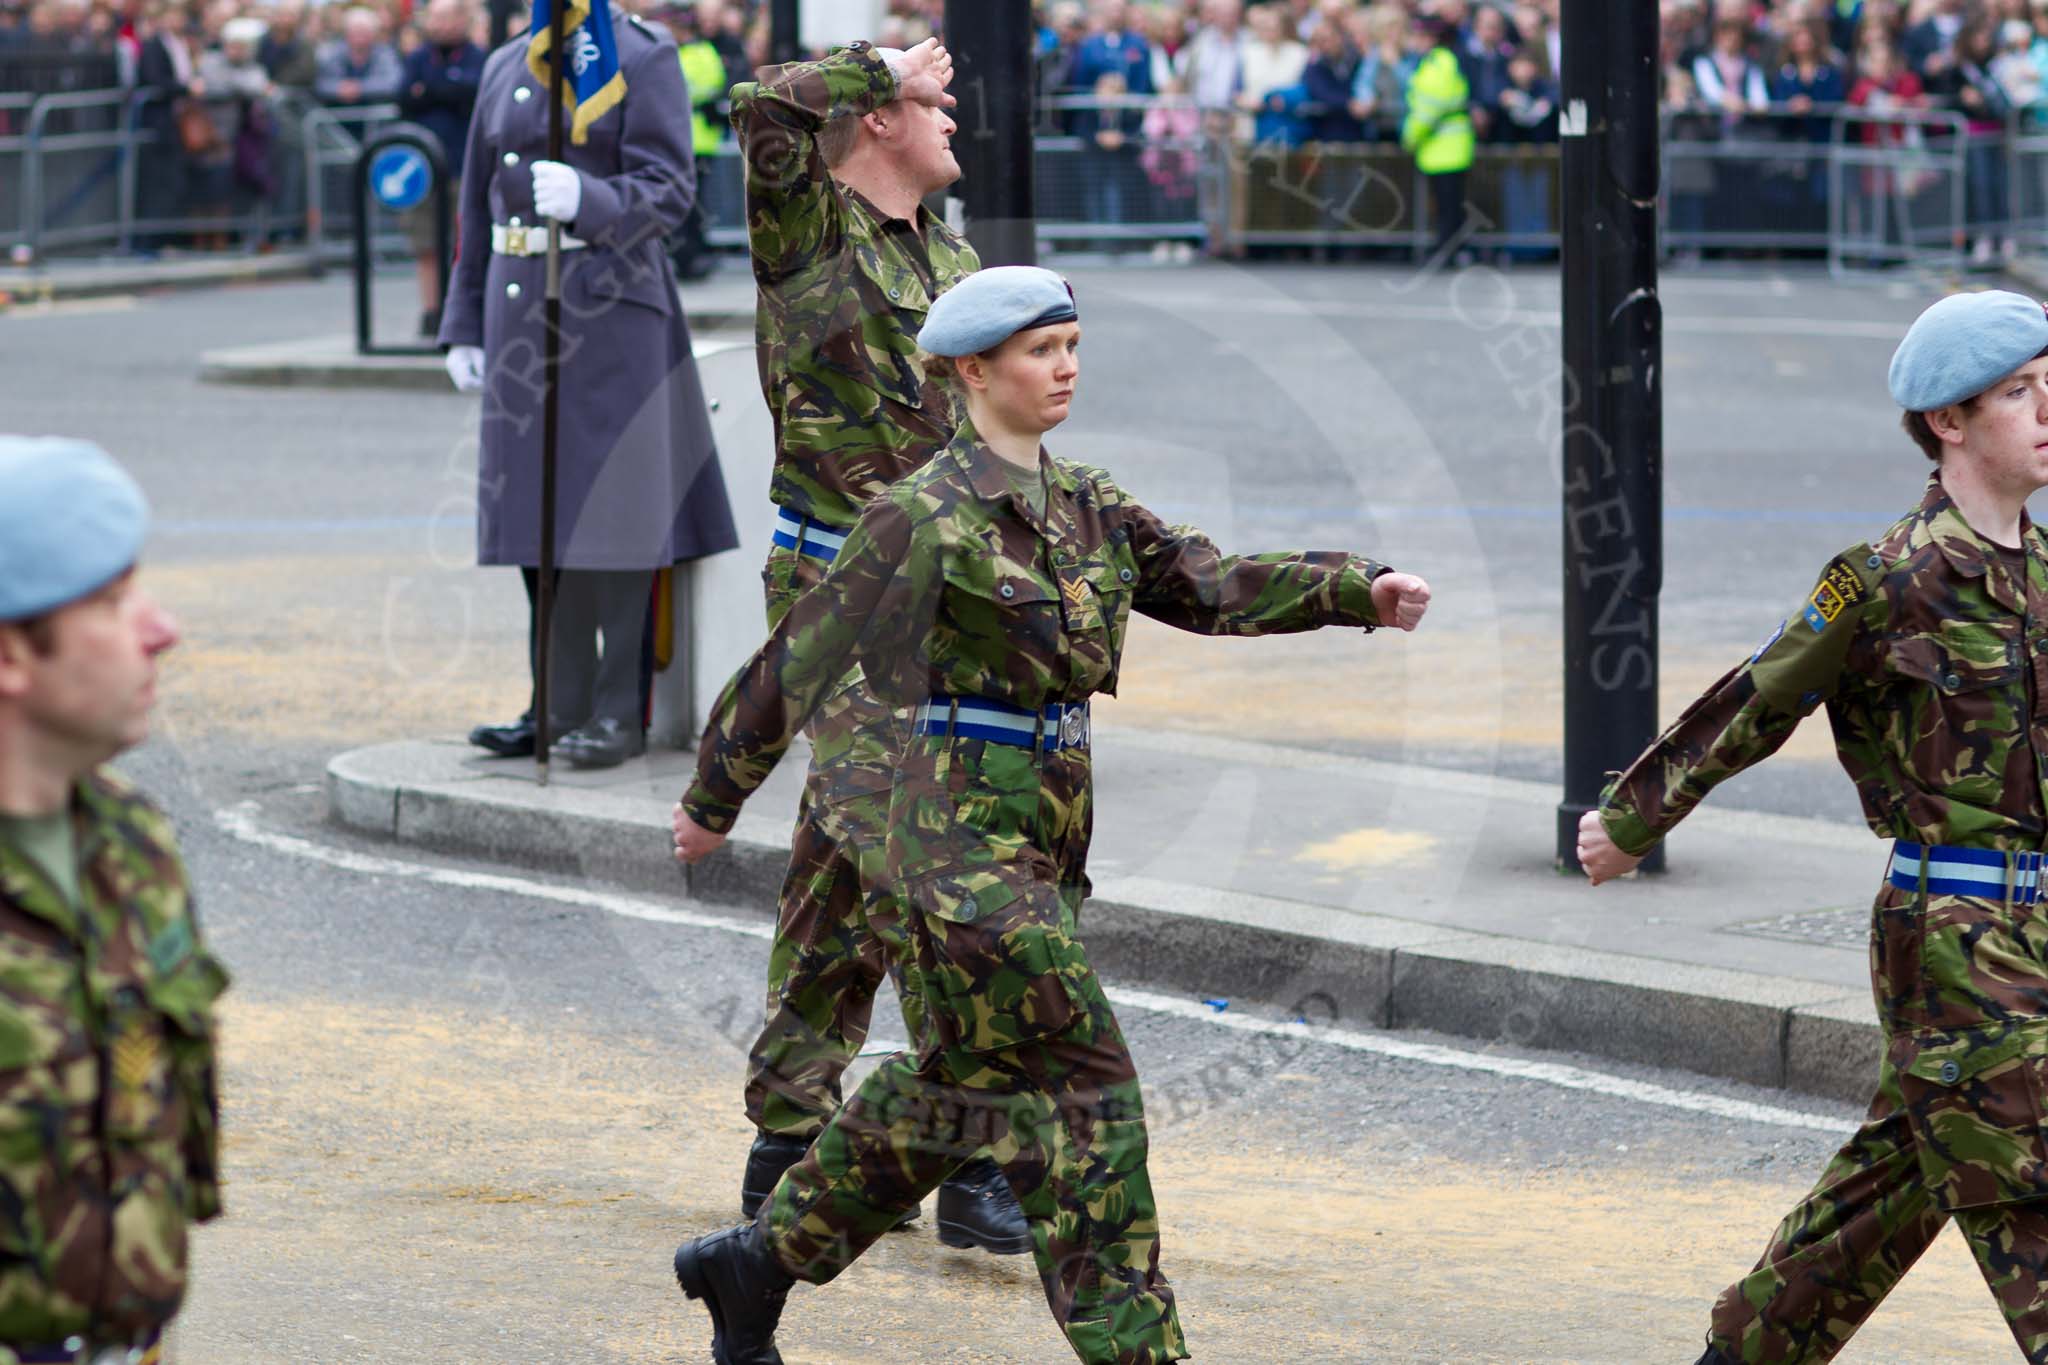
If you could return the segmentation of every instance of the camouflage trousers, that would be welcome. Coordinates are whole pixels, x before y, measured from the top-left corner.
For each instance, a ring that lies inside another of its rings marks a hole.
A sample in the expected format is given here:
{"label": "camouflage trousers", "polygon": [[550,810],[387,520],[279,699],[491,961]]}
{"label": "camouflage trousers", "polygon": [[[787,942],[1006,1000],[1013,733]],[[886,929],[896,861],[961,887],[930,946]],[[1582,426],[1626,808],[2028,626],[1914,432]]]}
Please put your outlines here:
{"label": "camouflage trousers", "polygon": [[1875,1096],[1860,1128],[1831,1160],[1815,1188],[1781,1222],[1753,1271],[1721,1294],[1713,1313],[1710,1342],[1730,1359],[1751,1365],[1831,1360],[1952,1217],[1962,1232],[2026,1360],[2048,1365],[2048,1146],[2041,1123],[2048,1104],[2048,908],[1885,886],[1873,911],[1871,949],[1874,989],[1888,1041]]}
{"label": "camouflage trousers", "polygon": [[[891,922],[898,916],[882,870],[897,733],[896,713],[873,697],[856,671],[813,717],[807,732],[812,750],[771,947],[763,1030],[750,1051],[745,1100],[747,1115],[760,1132],[809,1139],[820,1130],[841,1102],[840,1076],[866,1041],[874,998],[890,961],[871,925]],[[823,574],[820,563],[776,546],[764,570],[771,630],[797,595]],[[909,1038],[921,1036],[914,993],[898,982]]]}
{"label": "camouflage trousers", "polygon": [[[1089,766],[1085,748],[1045,756],[1027,798],[1016,782],[976,793],[974,770],[986,755],[1012,774],[1034,771],[1029,752],[976,740],[954,744],[953,779],[931,780],[929,739],[909,748],[891,816],[890,866],[919,868],[898,883],[901,915],[871,926],[922,1001],[927,1024],[916,1056],[900,1053],[878,1066],[777,1186],[761,1215],[771,1247],[790,1274],[814,1283],[829,1282],[963,1162],[984,1149],[1002,1168],[1026,1215],[1046,1300],[1078,1358],[1107,1365],[1148,1365],[1187,1358],[1171,1288],[1160,1269],[1160,1243],[1141,1093],[1127,1045],[1077,935],[1087,841]],[[983,836],[924,857],[904,852],[906,831],[933,830],[932,795],[951,788],[951,828]]]}

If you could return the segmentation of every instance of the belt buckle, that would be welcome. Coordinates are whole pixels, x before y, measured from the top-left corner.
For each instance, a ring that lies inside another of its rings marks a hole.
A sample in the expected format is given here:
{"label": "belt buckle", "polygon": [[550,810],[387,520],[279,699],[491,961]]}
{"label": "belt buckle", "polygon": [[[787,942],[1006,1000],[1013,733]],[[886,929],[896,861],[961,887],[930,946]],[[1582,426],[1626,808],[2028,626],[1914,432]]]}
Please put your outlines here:
{"label": "belt buckle", "polygon": [[1087,720],[1086,713],[1079,705],[1069,705],[1063,712],[1059,729],[1061,747],[1075,747],[1085,742],[1087,735]]}
{"label": "belt buckle", "polygon": [[505,227],[505,254],[523,257],[529,254],[527,248],[528,229],[523,225]]}

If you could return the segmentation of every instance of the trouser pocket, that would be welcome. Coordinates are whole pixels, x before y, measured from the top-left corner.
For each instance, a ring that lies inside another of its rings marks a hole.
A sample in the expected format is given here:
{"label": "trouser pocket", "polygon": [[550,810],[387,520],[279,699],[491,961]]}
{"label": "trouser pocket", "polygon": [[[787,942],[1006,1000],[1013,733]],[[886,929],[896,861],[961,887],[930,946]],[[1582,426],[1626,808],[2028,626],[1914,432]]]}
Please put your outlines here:
{"label": "trouser pocket", "polygon": [[921,974],[935,1041],[977,1053],[998,1051],[1061,1033],[1073,1021],[1077,1008],[1072,982],[1087,967],[1081,950],[1064,925],[1058,886],[1030,875],[1022,866],[1006,865],[921,878],[909,888],[909,899],[926,946]]}
{"label": "trouser pocket", "polygon": [[1924,1180],[1939,1207],[1945,1210],[2006,1203],[2048,1196],[2048,1148],[2042,1133],[2043,1068],[2048,1065],[2048,1020],[2031,1020],[1959,1031],[1925,1030],[1893,1037],[1888,1045],[1891,1063],[1896,1068]]}

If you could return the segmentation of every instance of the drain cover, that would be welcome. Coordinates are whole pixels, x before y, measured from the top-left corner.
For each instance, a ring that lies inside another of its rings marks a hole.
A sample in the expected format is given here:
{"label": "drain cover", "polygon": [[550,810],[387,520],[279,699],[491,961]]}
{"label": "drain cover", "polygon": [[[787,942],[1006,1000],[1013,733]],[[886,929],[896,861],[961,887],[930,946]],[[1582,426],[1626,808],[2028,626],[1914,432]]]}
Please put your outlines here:
{"label": "drain cover", "polygon": [[1719,932],[1785,941],[1846,948],[1861,951],[1867,949],[1870,911],[1867,907],[1852,906],[1800,912],[1725,926]]}

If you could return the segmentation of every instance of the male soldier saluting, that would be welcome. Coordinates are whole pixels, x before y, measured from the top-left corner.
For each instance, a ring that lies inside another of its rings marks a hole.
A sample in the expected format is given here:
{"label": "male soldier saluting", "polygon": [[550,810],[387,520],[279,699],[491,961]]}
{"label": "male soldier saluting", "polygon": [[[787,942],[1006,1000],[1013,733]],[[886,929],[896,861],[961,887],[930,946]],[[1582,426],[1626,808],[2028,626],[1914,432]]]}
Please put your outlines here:
{"label": "male soldier saluting", "polygon": [[219,1214],[216,1093],[210,1008],[227,977],[201,943],[179,855],[167,821],[102,763],[146,737],[158,655],[177,642],[175,625],[137,583],[134,568],[148,516],[139,488],[103,452],[82,442],[2,436],[0,443],[0,729],[0,1126],[10,1135],[0,1155],[0,1362],[155,1363],[162,1330],[178,1309],[185,1288],[186,1224]]}
{"label": "male soldier saluting", "polygon": [[1757,1265],[1715,1303],[1703,1365],[1778,1365],[1831,1359],[1953,1216],[2028,1360],[2048,1363],[2048,1152],[2044,1145],[2041,1098],[2048,1092],[2048,935],[2042,848],[2048,829],[2048,539],[2026,516],[2026,498],[2048,484],[2048,317],[2041,304],[2009,292],[1950,296],[1923,312],[1890,365],[1890,387],[1911,437],[1937,465],[1918,507],[1881,536],[1832,559],[1809,598],[1744,662],[1721,679],[1618,779],[1580,828],[1578,857],[1595,884],[1627,872],[1717,783],[1776,751],[1804,715],[1826,702],[1842,763],[1857,785],[1870,828],[1895,842],[1872,918],[1874,988],[1887,1043],[1868,1117],[1778,1229]]}
{"label": "male soldier saluting", "polygon": [[[932,300],[979,266],[972,248],[921,204],[961,174],[949,147],[951,56],[933,39],[901,53],[857,43],[821,61],[773,68],[731,91],[732,117],[745,157],[750,248],[759,291],[757,339],[761,380],[777,438],[770,497],[776,507],[774,541],[764,573],[771,630],[800,592],[821,578],[868,498],[919,467],[949,440],[959,417],[949,390],[925,377],[914,342]],[[785,1169],[800,1159],[840,1103],[839,1078],[866,1035],[872,1000],[886,967],[867,917],[890,914],[880,864],[893,774],[892,711],[873,697],[856,668],[811,724],[812,758],[793,840],[769,968],[770,1019],[751,1053],[745,1104],[758,1132],[743,1179],[742,1211],[751,1218]],[[963,1166],[939,1191],[939,1233],[947,1243],[1018,1255],[1029,1250],[1028,1228],[1000,1171],[984,1156]],[[905,1015],[914,1038],[922,1023]]]}

